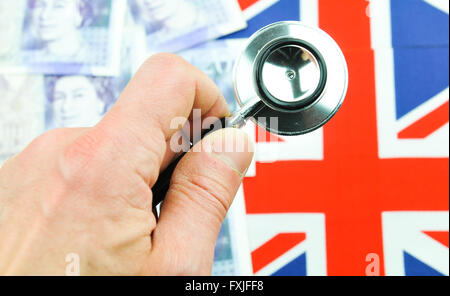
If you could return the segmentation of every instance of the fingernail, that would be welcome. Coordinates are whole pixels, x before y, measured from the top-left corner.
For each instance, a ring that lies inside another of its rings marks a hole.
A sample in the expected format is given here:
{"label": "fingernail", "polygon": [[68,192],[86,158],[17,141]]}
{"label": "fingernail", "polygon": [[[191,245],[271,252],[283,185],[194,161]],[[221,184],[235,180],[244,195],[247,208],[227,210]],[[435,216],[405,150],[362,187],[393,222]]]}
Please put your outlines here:
{"label": "fingernail", "polygon": [[209,139],[211,147],[211,154],[219,159],[235,171],[242,177],[244,176],[252,160],[254,152],[254,147],[252,142],[247,135],[247,134],[240,130],[232,128],[225,128],[217,131],[211,134]]}

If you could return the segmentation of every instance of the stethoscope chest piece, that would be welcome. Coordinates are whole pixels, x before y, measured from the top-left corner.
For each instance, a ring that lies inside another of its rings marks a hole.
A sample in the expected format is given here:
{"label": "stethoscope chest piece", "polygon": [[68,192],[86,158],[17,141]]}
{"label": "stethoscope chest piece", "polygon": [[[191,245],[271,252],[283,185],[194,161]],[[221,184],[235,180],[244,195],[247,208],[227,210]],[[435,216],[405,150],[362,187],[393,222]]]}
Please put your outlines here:
{"label": "stethoscope chest piece", "polygon": [[[279,22],[265,27],[254,34],[236,62],[234,74],[234,86],[236,98],[241,108],[233,113],[230,117],[220,119],[216,126],[240,128],[250,119],[260,126],[274,133],[281,135],[298,135],[310,132],[322,126],[337,112],[343,101],[346,93],[348,80],[347,67],[343,54],[338,46],[331,37],[319,29],[307,26],[299,22]],[[182,158],[184,153],[175,160],[161,173],[157,182],[152,188],[153,196],[153,204],[156,205],[163,200],[169,188],[171,177],[178,163]],[[202,138],[215,128],[202,132]],[[196,143],[192,142],[191,147]]]}
{"label": "stethoscope chest piece", "polygon": [[274,133],[282,135],[298,135],[310,132],[322,126],[337,112],[343,101],[346,93],[348,81],[348,74],[346,62],[341,50],[333,39],[322,30],[308,26],[300,22],[278,22],[263,28],[254,34],[249,40],[247,45],[236,62],[234,74],[234,86],[237,101],[241,107],[260,101],[264,102],[252,118],[259,125]]}

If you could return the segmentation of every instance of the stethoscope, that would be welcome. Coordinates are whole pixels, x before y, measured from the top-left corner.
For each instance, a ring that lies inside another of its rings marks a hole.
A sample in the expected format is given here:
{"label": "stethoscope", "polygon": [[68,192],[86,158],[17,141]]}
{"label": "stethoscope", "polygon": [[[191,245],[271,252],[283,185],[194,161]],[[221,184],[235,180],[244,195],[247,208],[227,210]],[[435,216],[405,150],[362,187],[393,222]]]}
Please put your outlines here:
{"label": "stethoscope", "polygon": [[[340,107],[346,95],[348,83],[348,74],[347,65],[343,54],[336,42],[326,32],[297,21],[284,21],[271,24],[261,29],[251,36],[246,46],[236,61],[233,76],[235,95],[240,108],[229,117],[221,120],[221,127],[229,127],[242,128],[249,119],[274,134],[290,136],[305,134],[320,128],[334,116]],[[154,206],[158,205],[164,198],[168,190],[171,176],[176,166],[183,156],[182,154],[161,173],[156,184],[152,188]],[[277,118],[275,125],[270,118]],[[209,131],[205,131],[202,136],[206,135]]]}

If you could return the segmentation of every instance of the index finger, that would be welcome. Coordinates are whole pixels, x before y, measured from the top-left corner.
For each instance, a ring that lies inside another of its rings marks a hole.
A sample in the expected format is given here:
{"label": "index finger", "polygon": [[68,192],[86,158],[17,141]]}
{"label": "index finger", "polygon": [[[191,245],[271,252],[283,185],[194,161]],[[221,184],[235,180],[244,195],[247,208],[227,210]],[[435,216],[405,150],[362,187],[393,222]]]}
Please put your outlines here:
{"label": "index finger", "polygon": [[157,179],[162,162],[170,152],[167,142],[177,130],[170,128],[171,120],[177,117],[188,118],[193,108],[201,109],[201,113],[222,118],[230,113],[226,101],[215,83],[202,72],[178,56],[170,54],[158,54],[147,60],[132,79],[118,100],[101,122],[85,135],[92,141],[96,142],[108,159],[124,159],[126,166],[139,173],[151,187]]}

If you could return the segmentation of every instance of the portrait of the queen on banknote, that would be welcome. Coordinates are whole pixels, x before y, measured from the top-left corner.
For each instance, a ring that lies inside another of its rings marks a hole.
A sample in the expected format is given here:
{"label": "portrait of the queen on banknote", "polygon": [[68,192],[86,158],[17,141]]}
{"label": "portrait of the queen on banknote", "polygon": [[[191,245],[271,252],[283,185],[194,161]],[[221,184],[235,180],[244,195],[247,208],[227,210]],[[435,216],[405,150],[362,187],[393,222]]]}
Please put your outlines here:
{"label": "portrait of the queen on banknote", "polygon": [[246,24],[241,11],[236,1],[221,0],[129,0],[132,15],[137,23],[145,27],[147,36],[147,48],[149,53],[165,51],[175,52],[209,40],[211,40],[236,31],[245,28]]}
{"label": "portrait of the queen on banknote", "polygon": [[124,10],[126,4],[124,0],[17,0],[24,3],[17,7],[23,10],[22,19],[16,16],[15,21],[21,23],[11,24],[21,28],[20,49],[14,56],[0,57],[0,69],[5,71],[20,72],[36,72],[48,74],[76,74],[99,75],[115,75],[118,71],[120,55],[121,31],[123,26]]}
{"label": "portrait of the queen on banknote", "polygon": [[115,102],[117,95],[117,91],[114,78],[76,75],[68,75],[66,76],[49,76],[45,77],[45,92],[47,100],[46,129],[65,127],[90,127],[99,122],[104,115]]}
{"label": "portrait of the queen on banknote", "polygon": [[136,43],[136,36],[141,36],[136,34],[134,28],[126,28],[122,46],[120,74],[112,77],[72,74],[74,75],[46,75],[44,79],[44,91],[46,98],[46,129],[66,127],[90,127],[98,123],[115,102],[129,81],[134,72],[133,63],[133,59],[141,49],[135,49]]}

